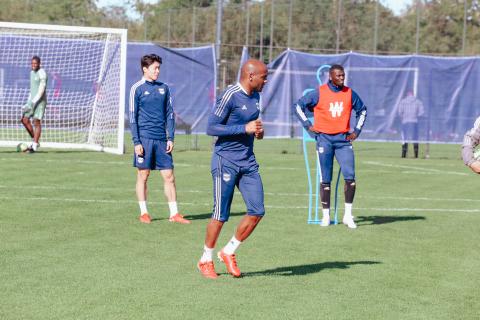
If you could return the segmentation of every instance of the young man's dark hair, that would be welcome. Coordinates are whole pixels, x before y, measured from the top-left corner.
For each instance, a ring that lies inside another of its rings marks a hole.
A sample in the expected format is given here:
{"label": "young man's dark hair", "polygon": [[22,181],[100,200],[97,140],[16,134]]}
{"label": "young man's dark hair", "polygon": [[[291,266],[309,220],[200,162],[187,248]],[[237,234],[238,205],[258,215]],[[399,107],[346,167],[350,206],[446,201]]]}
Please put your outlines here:
{"label": "young man's dark hair", "polygon": [[31,60],[34,60],[38,62],[36,63],[40,63],[41,61],[40,57],[36,55],[34,55]]}
{"label": "young man's dark hair", "polygon": [[143,67],[149,68],[148,67],[155,62],[157,62],[160,64],[162,64],[162,58],[159,56],[155,54],[147,54],[149,55],[144,55],[141,59],[141,67],[143,72]]}

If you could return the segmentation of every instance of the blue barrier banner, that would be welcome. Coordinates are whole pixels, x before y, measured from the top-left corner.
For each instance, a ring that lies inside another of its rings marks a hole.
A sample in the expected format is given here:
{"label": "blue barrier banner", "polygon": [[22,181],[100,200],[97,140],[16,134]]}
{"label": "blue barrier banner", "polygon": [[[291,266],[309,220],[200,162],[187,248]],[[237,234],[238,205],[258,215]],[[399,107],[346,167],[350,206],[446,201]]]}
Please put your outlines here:
{"label": "blue barrier banner", "polygon": [[176,133],[205,133],[208,119],[209,112],[215,103],[216,69],[214,47],[210,46],[191,48],[172,49],[159,46],[152,43],[129,43],[127,52],[126,101],[126,115],[128,120],[129,96],[130,88],[136,82],[142,78],[142,71],[140,65],[140,60],[143,55],[154,53],[162,57],[162,63],[158,80],[165,83],[170,87],[173,97],[174,111],[176,115]]}
{"label": "blue barrier banner", "polygon": [[[261,95],[263,108],[262,113],[266,137],[302,137],[301,125],[291,107],[302,95],[305,90],[312,89],[317,90],[320,82],[328,81],[328,68],[318,69],[323,65],[341,64],[345,67],[347,85],[357,92],[368,108],[367,120],[361,135],[360,140],[377,141],[415,141],[437,143],[460,143],[465,132],[471,128],[475,120],[480,114],[480,104],[475,100],[480,88],[480,59],[475,57],[459,57],[401,56],[377,56],[352,53],[333,55],[318,55],[286,50],[268,65],[269,69],[268,82]],[[352,124],[356,116],[352,115]]]}

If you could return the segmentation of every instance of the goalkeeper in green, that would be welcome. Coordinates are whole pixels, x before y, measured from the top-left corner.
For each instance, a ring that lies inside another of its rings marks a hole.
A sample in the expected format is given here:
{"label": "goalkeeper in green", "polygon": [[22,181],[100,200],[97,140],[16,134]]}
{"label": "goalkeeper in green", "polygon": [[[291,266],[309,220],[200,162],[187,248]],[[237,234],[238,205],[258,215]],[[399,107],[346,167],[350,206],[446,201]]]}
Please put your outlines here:
{"label": "goalkeeper in green", "polygon": [[[32,153],[38,150],[41,133],[41,121],[45,113],[47,101],[46,97],[47,75],[44,69],[39,66],[41,62],[39,56],[33,56],[31,60],[30,85],[30,92],[28,100],[24,106],[21,121],[22,123],[33,140],[27,151]],[[30,119],[30,118],[33,118],[33,127]]]}

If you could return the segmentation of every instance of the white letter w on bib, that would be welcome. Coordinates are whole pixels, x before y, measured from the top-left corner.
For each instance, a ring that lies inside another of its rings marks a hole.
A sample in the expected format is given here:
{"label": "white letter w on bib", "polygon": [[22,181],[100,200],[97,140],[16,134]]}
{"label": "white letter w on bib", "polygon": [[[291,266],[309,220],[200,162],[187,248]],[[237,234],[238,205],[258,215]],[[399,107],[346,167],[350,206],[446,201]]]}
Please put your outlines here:
{"label": "white letter w on bib", "polygon": [[331,112],[333,118],[338,117],[336,116],[340,117],[343,110],[343,102],[337,102],[339,101],[332,103],[330,103],[330,107],[329,111]]}

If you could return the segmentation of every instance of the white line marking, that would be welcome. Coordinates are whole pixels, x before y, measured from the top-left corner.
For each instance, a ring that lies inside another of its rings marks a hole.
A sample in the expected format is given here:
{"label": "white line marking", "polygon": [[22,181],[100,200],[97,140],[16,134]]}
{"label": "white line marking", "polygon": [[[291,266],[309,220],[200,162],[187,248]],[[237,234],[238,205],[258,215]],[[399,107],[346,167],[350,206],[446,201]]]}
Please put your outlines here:
{"label": "white line marking", "polygon": [[[130,192],[134,193],[136,188],[115,188],[107,187],[97,188],[77,186],[67,187],[69,186],[12,186],[0,185],[0,189],[19,189],[26,190],[24,189],[41,190],[54,190],[87,191],[97,192],[102,191]],[[480,199],[462,198],[440,198],[418,197],[396,196],[362,196],[360,195],[355,197],[357,198],[373,200],[389,200],[387,199],[396,200],[419,201],[457,202],[480,202]],[[307,197],[309,193],[293,193],[271,192],[264,192],[265,195],[272,196],[284,196]],[[183,189],[177,189],[177,193],[202,193],[210,195],[212,194],[212,189],[205,190]],[[149,189],[150,192],[163,192],[163,189]]]}
{"label": "white line marking", "polygon": [[[417,167],[413,166],[399,165],[385,163],[374,161],[364,161],[363,163],[371,165],[386,167],[397,168],[412,170],[419,170],[414,172],[416,173],[420,173],[417,171],[422,171],[430,173],[443,174],[461,175],[465,176],[469,174],[465,173],[466,172],[447,171],[439,169],[429,168]],[[464,166],[460,166],[458,167],[462,167]]]}
{"label": "white line marking", "polygon": [[[25,198],[23,197],[8,197],[0,196],[0,200],[25,201],[36,201],[69,202],[90,203],[129,204],[136,204],[136,200],[116,200],[94,199],[84,199],[62,198],[36,197]],[[371,211],[399,211],[406,212],[410,211],[419,212],[462,212],[473,213],[480,212],[480,209],[459,209],[425,208],[387,208],[365,207],[366,208],[359,207],[354,210]],[[285,210],[300,209],[307,209],[307,206],[278,206],[266,205],[265,208],[272,209],[281,209]],[[187,206],[207,206],[211,207],[212,203],[198,203],[180,202],[180,205]],[[166,202],[149,201],[150,204],[162,204],[166,205]]]}
{"label": "white line marking", "polygon": [[[364,169],[357,170],[359,174],[372,172],[381,173],[392,173],[392,172],[404,174],[413,174],[411,173],[420,174],[449,174],[466,176],[470,173],[450,171],[446,171],[441,169],[408,166],[389,164],[373,161],[364,161],[361,163],[369,165],[380,166],[387,168],[399,168],[413,170],[417,171],[402,171],[400,172],[396,171]],[[124,161],[102,161],[84,160],[62,159],[42,159],[42,162],[65,163],[71,164],[104,165],[121,165],[132,169],[130,158],[129,158]],[[279,167],[260,165],[260,171],[265,170],[303,171],[305,170],[305,166],[297,167]],[[175,167],[187,167],[206,168],[210,168],[210,164],[196,164],[178,163],[174,163]],[[14,162],[25,161],[37,162],[31,157],[26,157],[22,158],[0,158],[0,161]],[[311,170],[315,170],[315,168],[311,168]],[[456,167],[462,167],[461,165]]]}

